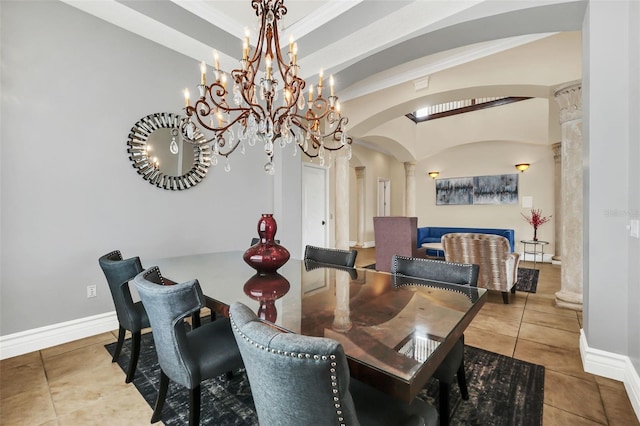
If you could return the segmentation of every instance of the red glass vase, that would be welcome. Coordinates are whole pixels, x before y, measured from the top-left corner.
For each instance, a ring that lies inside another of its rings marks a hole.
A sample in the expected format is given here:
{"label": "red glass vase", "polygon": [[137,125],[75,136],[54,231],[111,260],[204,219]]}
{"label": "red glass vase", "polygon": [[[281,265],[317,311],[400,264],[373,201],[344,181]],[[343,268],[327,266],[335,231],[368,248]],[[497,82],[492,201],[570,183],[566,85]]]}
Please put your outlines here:
{"label": "red glass vase", "polygon": [[275,242],[275,236],[277,229],[277,224],[272,214],[263,214],[258,222],[257,228],[260,239],[258,243],[246,250],[243,256],[244,261],[260,273],[269,273],[274,272],[288,261],[290,257],[290,253],[286,248]]}

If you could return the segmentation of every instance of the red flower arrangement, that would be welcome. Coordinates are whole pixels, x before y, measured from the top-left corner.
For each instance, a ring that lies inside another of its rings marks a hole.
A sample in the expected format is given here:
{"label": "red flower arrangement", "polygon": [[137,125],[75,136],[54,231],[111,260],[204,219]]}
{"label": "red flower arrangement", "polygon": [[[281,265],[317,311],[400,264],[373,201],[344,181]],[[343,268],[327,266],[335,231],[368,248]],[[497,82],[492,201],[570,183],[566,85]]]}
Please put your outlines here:
{"label": "red flower arrangement", "polygon": [[531,208],[531,215],[527,216],[522,213],[521,214],[528,223],[533,226],[534,230],[534,241],[537,241],[537,231],[538,227],[549,221],[553,215],[546,216],[542,216],[542,212],[541,209],[535,209]]}

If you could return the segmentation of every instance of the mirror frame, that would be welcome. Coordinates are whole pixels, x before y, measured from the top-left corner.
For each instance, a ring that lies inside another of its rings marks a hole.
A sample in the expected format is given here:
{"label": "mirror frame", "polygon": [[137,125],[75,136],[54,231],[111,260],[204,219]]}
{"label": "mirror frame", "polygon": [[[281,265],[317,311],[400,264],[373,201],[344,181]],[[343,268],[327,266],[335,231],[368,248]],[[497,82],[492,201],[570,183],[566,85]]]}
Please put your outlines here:
{"label": "mirror frame", "polygon": [[[180,176],[168,175],[160,171],[149,157],[147,147],[148,139],[153,132],[161,128],[176,129],[182,134],[182,128],[186,123],[188,119],[175,114],[162,112],[151,114],[142,118],[134,124],[130,131],[127,143],[129,156],[133,166],[140,175],[151,184],[166,190],[182,190],[190,188],[201,182],[205,177],[211,164],[211,147],[207,144],[198,145],[186,143],[193,146],[194,152],[193,168]],[[197,142],[205,142],[205,137],[198,131],[193,139]]]}

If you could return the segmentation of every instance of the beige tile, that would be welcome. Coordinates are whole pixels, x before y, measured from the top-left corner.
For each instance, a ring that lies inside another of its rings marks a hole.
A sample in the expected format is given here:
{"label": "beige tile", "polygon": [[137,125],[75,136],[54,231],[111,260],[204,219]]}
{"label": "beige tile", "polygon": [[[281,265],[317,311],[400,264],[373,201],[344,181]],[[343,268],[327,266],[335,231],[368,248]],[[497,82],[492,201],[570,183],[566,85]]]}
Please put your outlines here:
{"label": "beige tile", "polygon": [[545,372],[545,383],[544,400],[545,404],[558,408],[564,411],[584,417],[596,422],[606,424],[607,420],[597,384],[594,382],[581,379],[547,369]]}
{"label": "beige tile", "polygon": [[616,380],[607,378],[600,376],[594,375],[596,381],[602,390],[603,387],[607,388],[613,388],[613,389],[625,391],[625,387],[623,382],[621,381]]}
{"label": "beige tile", "polygon": [[35,351],[30,353],[5,359],[0,361],[0,375],[6,370],[12,369],[18,366],[30,364],[41,364],[41,357],[39,351]]}
{"label": "beige tile", "polygon": [[489,315],[494,317],[501,318],[507,321],[512,322],[520,322],[522,318],[524,310],[524,304],[509,304],[495,303],[487,302],[482,308],[479,314],[484,315]]}
{"label": "beige tile", "polygon": [[44,370],[40,362],[32,362],[28,364],[17,365],[13,368],[2,368],[2,377],[0,385],[0,391],[1,399],[3,400],[25,392],[32,391],[38,392],[47,391],[47,382]]}
{"label": "beige tile", "polygon": [[569,349],[579,349],[579,333],[556,329],[544,326],[526,323],[522,322],[520,329],[520,332],[518,338],[545,344],[551,346]]}
{"label": "beige tile", "polygon": [[117,364],[108,362],[97,365],[92,365],[92,368],[79,368],[72,373],[65,374],[60,376],[56,379],[50,381],[50,391],[56,411],[59,415],[64,415],[83,408],[89,403],[112,393],[116,393],[129,388],[135,389],[134,385],[125,383],[125,374]]}
{"label": "beige tile", "polygon": [[555,298],[551,299],[535,298],[530,298],[527,302],[526,310],[532,310],[542,312],[550,313],[558,315],[562,315],[566,316],[575,317],[576,312],[568,309],[562,309],[555,306]]}
{"label": "beige tile", "polygon": [[516,339],[517,338],[496,333],[472,326],[470,326],[464,331],[465,344],[483,349],[510,357],[512,357],[515,347]]}
{"label": "beige tile", "polygon": [[522,339],[518,339],[514,355],[515,358],[542,365],[546,368],[557,372],[571,375],[575,377],[595,382],[594,376],[583,371],[580,354],[578,349],[572,349],[560,348],[547,345]]}
{"label": "beige tile", "polygon": [[87,366],[93,367],[103,365],[111,365],[111,356],[100,342],[90,346],[86,346],[44,360],[44,365],[47,376],[50,381],[54,381],[65,375],[74,373],[80,370],[86,369]]}
{"label": "beige tile", "polygon": [[570,316],[541,312],[529,309],[525,309],[523,317],[523,322],[526,323],[540,325],[576,333],[580,333],[580,325],[578,321],[577,316],[574,318]]}
{"label": "beige tile", "polygon": [[117,329],[115,332],[115,338],[112,332],[101,333],[101,334],[74,341],[48,348],[41,351],[43,359],[54,357],[64,353],[73,351],[77,349],[97,344],[106,344],[117,340]]}
{"label": "beige tile", "polygon": [[471,321],[471,326],[493,333],[499,334],[516,338],[518,335],[520,325],[519,321],[512,320],[488,315],[481,312]]}
{"label": "beige tile", "polygon": [[543,415],[543,426],[591,426],[606,425],[606,423],[599,423],[585,418],[581,416],[570,413],[546,404],[544,404]]}
{"label": "beige tile", "polygon": [[601,395],[605,410],[610,426],[640,426],[640,424],[631,404],[628,396],[625,390],[616,389],[611,387],[606,387],[600,386],[600,395]]}
{"label": "beige tile", "polygon": [[[133,386],[129,388],[123,389],[106,393],[96,399],[88,401],[80,407],[73,411],[58,416],[59,426],[67,426],[109,424],[123,426],[132,426],[145,425],[149,424],[152,413],[151,408]],[[155,423],[160,426],[163,423]]]}
{"label": "beige tile", "polygon": [[39,425],[43,423],[56,420],[56,415],[49,391],[48,387],[45,385],[32,388],[2,399],[0,409],[0,424],[5,425],[23,425],[28,426],[35,425]]}

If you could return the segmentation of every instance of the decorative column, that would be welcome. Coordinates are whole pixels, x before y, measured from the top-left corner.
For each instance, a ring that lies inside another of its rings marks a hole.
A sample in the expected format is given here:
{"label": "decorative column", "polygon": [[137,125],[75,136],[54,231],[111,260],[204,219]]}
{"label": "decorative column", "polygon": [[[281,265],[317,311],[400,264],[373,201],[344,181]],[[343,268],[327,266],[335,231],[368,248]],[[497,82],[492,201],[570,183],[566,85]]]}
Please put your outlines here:
{"label": "decorative column", "polygon": [[335,212],[336,216],[335,235],[335,247],[339,249],[349,249],[349,160],[345,154],[335,156]]}
{"label": "decorative column", "polygon": [[575,310],[582,310],[583,296],[583,175],[582,137],[582,109],[581,82],[560,88],[555,93],[555,99],[560,108],[560,121],[562,134],[561,149],[561,163],[562,169],[561,194],[562,200],[560,213],[562,217],[561,236],[561,255],[562,259],[561,278],[561,290],[555,294],[557,306]]}
{"label": "decorative column", "polygon": [[416,195],[415,184],[415,170],[416,162],[404,162],[405,172],[405,216],[412,217],[416,216],[415,199]]}
{"label": "decorative column", "polygon": [[551,258],[554,264],[561,264],[562,230],[563,225],[562,218],[562,207],[561,209],[562,201],[561,191],[562,171],[562,158],[561,151],[562,143],[558,142],[551,146],[553,151],[554,159],[554,213],[555,243],[554,256]]}
{"label": "decorative column", "polygon": [[360,247],[364,247],[365,239],[365,167],[356,167],[355,169],[357,184],[357,213],[358,225],[357,234],[357,243]]}

